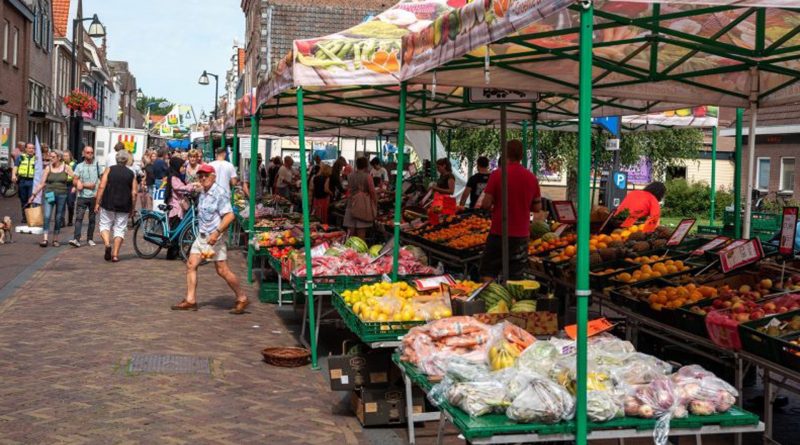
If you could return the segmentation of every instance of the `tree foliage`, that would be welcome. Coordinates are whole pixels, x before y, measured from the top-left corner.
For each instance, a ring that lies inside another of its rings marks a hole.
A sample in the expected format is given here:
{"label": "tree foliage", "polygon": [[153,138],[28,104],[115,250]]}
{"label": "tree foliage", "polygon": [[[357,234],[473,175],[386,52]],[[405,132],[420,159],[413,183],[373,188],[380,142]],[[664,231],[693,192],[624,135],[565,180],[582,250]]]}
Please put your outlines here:
{"label": "tree foliage", "polygon": [[[173,106],[172,102],[163,97],[145,96],[136,99],[136,109],[140,111],[143,115],[147,115],[148,106],[149,104],[150,113],[154,115],[165,115],[170,112]],[[163,102],[169,103],[168,107],[158,107]]]}
{"label": "tree foliage", "polygon": [[[669,166],[682,165],[684,160],[696,158],[703,144],[703,132],[698,129],[688,128],[624,133],[621,139],[619,158],[620,166],[625,167],[636,165],[643,156],[650,160],[654,174],[661,175]],[[570,132],[546,130],[538,132],[538,163],[541,170],[573,172],[577,170],[578,150],[578,136],[576,132]],[[499,130],[492,128],[466,128],[451,130],[451,154],[461,160],[471,163],[479,156],[497,157],[499,153]],[[592,165],[601,168],[606,168],[612,165],[614,153],[605,149],[606,142],[610,136],[607,132],[596,130],[592,132]],[[522,135],[520,130],[509,130],[508,139],[521,139]],[[447,130],[439,130],[439,136],[442,141],[447,141]],[[532,130],[528,130],[528,140],[532,142]]]}

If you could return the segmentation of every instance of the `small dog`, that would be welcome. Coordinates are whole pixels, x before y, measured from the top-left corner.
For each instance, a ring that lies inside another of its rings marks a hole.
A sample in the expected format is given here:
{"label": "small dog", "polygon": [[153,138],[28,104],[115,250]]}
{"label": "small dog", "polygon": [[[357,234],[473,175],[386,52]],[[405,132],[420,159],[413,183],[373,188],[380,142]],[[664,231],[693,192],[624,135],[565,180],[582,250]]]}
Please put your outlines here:
{"label": "small dog", "polygon": [[11,218],[8,216],[4,216],[0,225],[0,244],[10,243],[14,241],[12,241],[12,235],[14,230]]}

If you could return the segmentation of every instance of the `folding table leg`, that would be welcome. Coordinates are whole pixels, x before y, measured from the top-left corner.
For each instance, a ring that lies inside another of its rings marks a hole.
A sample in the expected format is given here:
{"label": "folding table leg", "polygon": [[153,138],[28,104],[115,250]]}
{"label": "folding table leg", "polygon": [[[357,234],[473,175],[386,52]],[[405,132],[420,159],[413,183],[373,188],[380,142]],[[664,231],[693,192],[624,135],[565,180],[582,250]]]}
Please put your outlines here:
{"label": "folding table leg", "polygon": [[442,415],[441,414],[437,433],[437,438],[436,443],[437,445],[441,445],[443,442],[444,430],[446,425],[447,419],[446,414],[445,416],[443,412]]}
{"label": "folding table leg", "polygon": [[408,440],[410,445],[415,445],[415,434],[413,416],[413,411],[412,388],[411,381],[404,371],[403,376],[405,386],[406,408],[407,422],[408,436]]}

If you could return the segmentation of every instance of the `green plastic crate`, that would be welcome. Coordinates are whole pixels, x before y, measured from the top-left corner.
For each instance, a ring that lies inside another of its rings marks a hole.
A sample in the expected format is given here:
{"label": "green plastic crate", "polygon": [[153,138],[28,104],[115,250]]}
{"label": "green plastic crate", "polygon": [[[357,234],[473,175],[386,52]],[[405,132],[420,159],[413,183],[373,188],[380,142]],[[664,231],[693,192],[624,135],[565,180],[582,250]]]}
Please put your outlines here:
{"label": "green plastic crate", "polygon": [[408,332],[408,330],[416,326],[424,325],[425,321],[391,322],[365,322],[358,317],[346,303],[339,293],[335,292],[332,297],[333,305],[339,313],[344,321],[347,327],[365,343],[371,343],[385,341],[396,341]]}
{"label": "green plastic crate", "polygon": [[[279,303],[278,287],[278,283],[261,282],[259,285],[259,294],[258,292],[259,299],[262,303],[275,304]],[[284,294],[282,298],[282,303],[292,303],[293,301],[294,292],[284,290]]]}
{"label": "green plastic crate", "polygon": [[697,228],[697,233],[701,235],[705,234],[708,235],[721,235],[723,231],[723,227],[712,226],[708,225],[699,225]]}

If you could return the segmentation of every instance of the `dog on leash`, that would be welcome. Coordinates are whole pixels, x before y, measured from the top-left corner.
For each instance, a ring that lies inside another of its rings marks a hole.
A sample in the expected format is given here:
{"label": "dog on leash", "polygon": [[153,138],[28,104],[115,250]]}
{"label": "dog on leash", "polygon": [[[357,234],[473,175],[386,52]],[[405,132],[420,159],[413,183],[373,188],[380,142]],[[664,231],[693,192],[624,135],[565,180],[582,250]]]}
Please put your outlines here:
{"label": "dog on leash", "polygon": [[8,216],[4,216],[0,225],[0,244],[10,243],[13,242],[12,239],[13,230],[14,230],[11,218]]}

